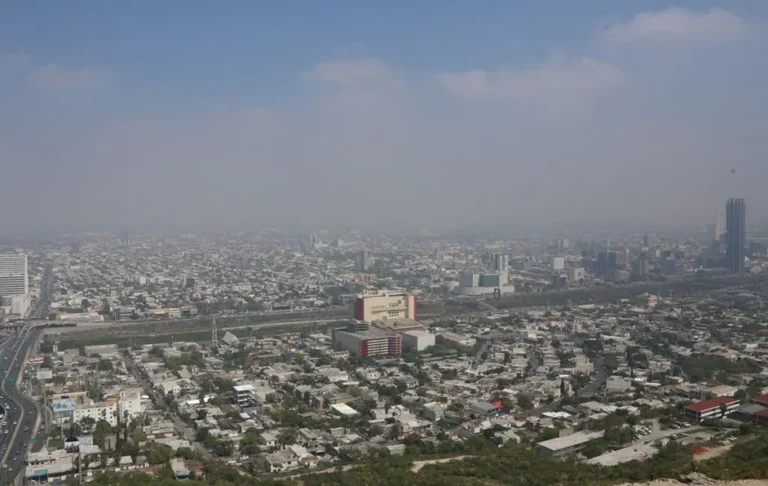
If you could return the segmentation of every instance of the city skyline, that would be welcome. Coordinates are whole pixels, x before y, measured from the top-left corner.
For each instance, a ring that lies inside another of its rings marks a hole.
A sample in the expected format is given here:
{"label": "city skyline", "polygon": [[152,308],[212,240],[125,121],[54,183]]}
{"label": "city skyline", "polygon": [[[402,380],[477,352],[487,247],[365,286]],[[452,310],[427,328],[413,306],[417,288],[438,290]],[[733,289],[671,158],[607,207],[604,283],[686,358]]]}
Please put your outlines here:
{"label": "city skyline", "polygon": [[[598,1],[584,5],[556,2],[561,8],[489,2],[481,6],[424,5],[420,10],[405,2],[334,12],[306,2],[298,12],[283,6],[232,5],[214,9],[202,2],[161,5],[140,1],[121,8],[90,2],[78,9],[34,2],[4,6],[0,22],[0,143],[4,147],[5,179],[14,181],[0,196],[0,203],[16,212],[3,231],[53,228],[246,228],[275,224],[370,225],[442,228],[475,225],[550,224],[571,221],[710,225],[712,212],[728,197],[747,197],[755,208],[767,207],[768,197],[758,183],[768,177],[765,96],[759,80],[768,70],[762,51],[768,43],[768,5],[754,1],[719,7],[716,2],[643,3],[642,7]],[[766,222],[767,216],[752,210],[754,222]]]}

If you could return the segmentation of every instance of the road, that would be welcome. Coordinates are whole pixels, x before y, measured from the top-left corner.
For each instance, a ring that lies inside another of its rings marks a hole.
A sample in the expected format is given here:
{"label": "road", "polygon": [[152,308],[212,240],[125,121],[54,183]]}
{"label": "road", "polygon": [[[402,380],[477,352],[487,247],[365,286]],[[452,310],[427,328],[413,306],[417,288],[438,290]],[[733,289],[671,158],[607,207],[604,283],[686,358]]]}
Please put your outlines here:
{"label": "road", "polygon": [[[27,357],[36,343],[41,331],[33,323],[17,330],[0,344],[0,374],[3,378],[0,384],[0,403],[6,412],[0,427],[0,456],[2,460],[2,467],[0,471],[0,485],[11,484],[24,468],[24,461],[30,444],[34,450],[40,450],[44,444],[46,428],[35,431],[40,411],[37,403],[25,394],[30,381],[24,381],[25,366]],[[53,286],[52,267],[47,266],[44,271],[39,297],[29,317],[33,318],[45,318],[49,310]]]}
{"label": "road", "polygon": [[0,454],[2,458],[2,469],[0,469],[0,484],[4,485],[12,483],[24,467],[24,460],[38,419],[39,411],[37,404],[20,389],[23,379],[24,368],[28,354],[32,351],[41,331],[33,325],[29,325],[17,331],[0,345],[0,376],[4,377],[0,386],[0,401],[6,411],[0,437]]}
{"label": "road", "polygon": [[53,269],[51,265],[47,265],[44,269],[40,291],[34,310],[30,313],[29,317],[33,319],[43,319],[47,318],[52,298],[53,284]]}
{"label": "road", "polygon": [[596,394],[606,382],[607,376],[604,365],[603,357],[599,357],[594,361],[595,375],[587,386],[577,391],[577,396],[586,397]]}

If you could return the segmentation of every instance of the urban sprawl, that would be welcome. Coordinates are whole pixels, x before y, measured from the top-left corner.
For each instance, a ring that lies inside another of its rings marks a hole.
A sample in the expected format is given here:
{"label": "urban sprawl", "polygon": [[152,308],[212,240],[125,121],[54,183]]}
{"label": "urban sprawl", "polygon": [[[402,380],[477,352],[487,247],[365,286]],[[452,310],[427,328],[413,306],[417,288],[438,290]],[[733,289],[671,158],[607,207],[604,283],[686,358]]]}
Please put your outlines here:
{"label": "urban sprawl", "polygon": [[2,300],[0,423],[1,483],[90,482],[107,474],[200,479],[222,474],[300,484],[334,484],[346,475],[375,474],[375,458],[395,464],[414,477],[438,473],[462,461],[466,468],[502,454],[531,454],[555,468],[574,460],[585,471],[609,471],[631,463],[655,465],[671,450],[684,450],[702,469],[760,441],[768,427],[768,256],[761,235],[746,238],[743,199],[729,200],[706,234],[685,235],[642,233],[460,239],[428,234],[409,237],[326,231],[305,235],[270,231],[236,234],[138,235],[89,235],[5,248],[0,255],[0,293]]}

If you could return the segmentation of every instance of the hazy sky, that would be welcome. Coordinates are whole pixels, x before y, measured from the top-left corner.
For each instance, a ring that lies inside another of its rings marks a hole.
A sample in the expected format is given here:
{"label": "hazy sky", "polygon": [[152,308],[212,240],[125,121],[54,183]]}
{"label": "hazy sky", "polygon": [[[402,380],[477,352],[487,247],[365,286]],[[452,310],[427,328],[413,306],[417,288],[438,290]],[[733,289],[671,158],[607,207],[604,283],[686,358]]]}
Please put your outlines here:
{"label": "hazy sky", "polygon": [[749,218],[764,220],[762,211],[768,208],[768,2],[762,0],[733,2],[575,1],[290,1],[26,1],[0,1],[0,199],[2,228],[90,227],[193,226],[222,225],[238,229],[279,222],[302,224],[404,223],[436,227],[462,224],[600,221],[691,225],[709,223],[728,196],[746,197]]}

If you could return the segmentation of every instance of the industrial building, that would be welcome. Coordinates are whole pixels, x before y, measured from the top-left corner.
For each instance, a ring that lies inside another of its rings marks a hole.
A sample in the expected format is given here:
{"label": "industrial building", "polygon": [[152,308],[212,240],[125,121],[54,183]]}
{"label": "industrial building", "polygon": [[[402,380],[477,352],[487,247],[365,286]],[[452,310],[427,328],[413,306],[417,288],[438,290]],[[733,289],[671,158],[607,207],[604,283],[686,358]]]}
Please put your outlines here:
{"label": "industrial building", "polygon": [[435,344],[435,335],[425,331],[415,330],[402,332],[403,345],[408,348],[414,349],[417,351],[422,351]]}
{"label": "industrial building", "polygon": [[407,319],[416,320],[416,297],[404,292],[381,291],[377,293],[358,295],[353,305],[353,317],[358,320],[369,322],[400,319]]}
{"label": "industrial building", "polygon": [[340,349],[348,351],[353,354],[364,357],[402,356],[403,339],[401,335],[392,333],[377,329],[356,330],[344,329],[335,329],[333,332],[333,341],[335,349]]}
{"label": "industrial building", "polygon": [[595,440],[601,439],[604,435],[604,431],[599,431],[595,432],[577,432],[566,436],[544,441],[537,444],[537,449],[542,456],[549,457],[560,457],[577,452],[585,447],[589,443]]}

